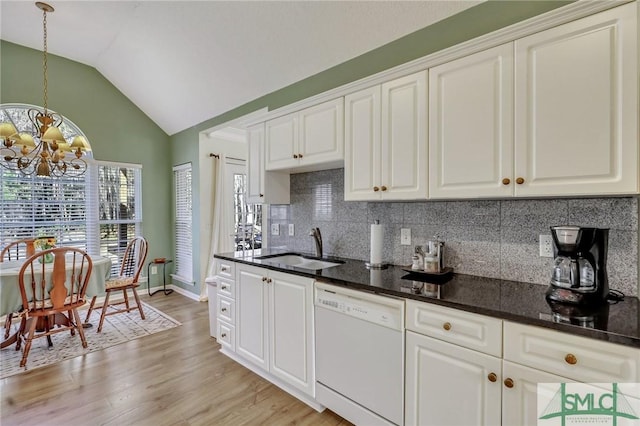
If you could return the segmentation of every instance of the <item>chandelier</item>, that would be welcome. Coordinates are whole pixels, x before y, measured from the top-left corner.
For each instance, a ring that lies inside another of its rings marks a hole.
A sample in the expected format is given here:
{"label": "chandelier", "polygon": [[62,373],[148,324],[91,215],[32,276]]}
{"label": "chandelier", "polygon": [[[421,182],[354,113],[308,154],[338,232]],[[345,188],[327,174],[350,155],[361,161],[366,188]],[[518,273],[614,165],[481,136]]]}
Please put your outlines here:
{"label": "chandelier", "polygon": [[32,108],[28,110],[28,116],[33,126],[33,134],[25,133],[19,133],[15,126],[12,122],[0,122],[0,165],[10,170],[19,171],[24,175],[29,176],[33,175],[46,177],[79,176],[85,173],[87,166],[86,162],[81,156],[92,148],[83,136],[76,136],[69,144],[59,128],[63,121],[62,116],[47,109],[48,98],[47,93],[47,13],[55,11],[53,7],[45,3],[35,2],[36,6],[43,11],[43,31],[44,37],[43,60],[43,79],[44,95],[43,110]]}

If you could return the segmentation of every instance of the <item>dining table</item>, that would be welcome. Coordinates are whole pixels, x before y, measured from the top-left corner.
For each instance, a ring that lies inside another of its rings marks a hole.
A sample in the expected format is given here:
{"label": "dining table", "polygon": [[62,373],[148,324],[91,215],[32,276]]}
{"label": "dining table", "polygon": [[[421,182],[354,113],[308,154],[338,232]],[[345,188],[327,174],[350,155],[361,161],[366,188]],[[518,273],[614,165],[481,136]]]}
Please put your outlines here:
{"label": "dining table", "polygon": [[[0,316],[10,315],[21,310],[22,302],[19,283],[19,273],[21,268],[24,263],[24,259],[22,260],[7,261],[0,263]],[[86,290],[86,298],[89,299],[95,295],[104,293],[105,283],[110,276],[112,262],[111,258],[99,256],[91,256],[93,267]],[[12,343],[9,340],[15,341],[15,337],[13,336],[1,343],[0,347],[4,348]],[[45,271],[53,272],[53,264],[46,264]],[[71,268],[71,263],[67,262],[69,272]]]}

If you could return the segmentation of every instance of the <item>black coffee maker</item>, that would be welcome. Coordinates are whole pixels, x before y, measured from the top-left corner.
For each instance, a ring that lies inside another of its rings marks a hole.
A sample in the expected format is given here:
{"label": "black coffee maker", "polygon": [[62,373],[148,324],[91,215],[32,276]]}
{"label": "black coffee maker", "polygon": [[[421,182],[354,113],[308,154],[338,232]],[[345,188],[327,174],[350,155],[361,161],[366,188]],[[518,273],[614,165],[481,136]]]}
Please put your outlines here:
{"label": "black coffee maker", "polygon": [[546,300],[582,306],[599,306],[605,303],[609,292],[606,268],[609,229],[569,226],[552,226],[551,232],[555,247],[555,259],[553,273],[549,287],[546,293]]}

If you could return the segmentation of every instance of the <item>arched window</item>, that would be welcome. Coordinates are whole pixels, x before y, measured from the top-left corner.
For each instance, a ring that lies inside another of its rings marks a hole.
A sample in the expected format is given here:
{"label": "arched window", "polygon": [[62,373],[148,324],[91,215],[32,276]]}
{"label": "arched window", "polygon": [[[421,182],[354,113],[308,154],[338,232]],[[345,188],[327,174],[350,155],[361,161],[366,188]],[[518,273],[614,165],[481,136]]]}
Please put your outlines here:
{"label": "arched window", "polygon": [[[141,175],[141,165],[96,161],[89,158],[87,172],[79,177],[50,177],[27,176],[0,166],[0,248],[12,241],[29,237],[50,236],[55,237],[57,246],[72,246],[86,250],[89,254],[110,257],[112,261],[112,273],[116,272],[128,240],[142,234]],[[36,133],[26,112],[34,106],[23,104],[0,104],[0,122],[12,122],[19,132]],[[66,140],[71,141],[76,136],[86,136],[73,122],[64,117],[60,128]]]}

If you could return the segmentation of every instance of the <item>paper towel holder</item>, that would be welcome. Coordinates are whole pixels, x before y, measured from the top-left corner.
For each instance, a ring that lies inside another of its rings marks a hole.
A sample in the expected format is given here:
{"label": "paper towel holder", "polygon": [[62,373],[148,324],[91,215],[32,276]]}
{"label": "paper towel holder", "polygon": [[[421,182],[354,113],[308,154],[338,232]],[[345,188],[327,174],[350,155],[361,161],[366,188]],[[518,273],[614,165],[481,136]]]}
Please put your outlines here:
{"label": "paper towel holder", "polygon": [[[379,220],[374,220],[374,224],[372,225],[371,246],[372,247],[371,252],[370,260],[367,262],[365,262],[365,266],[369,269],[385,269],[390,265],[381,261],[382,259],[381,253],[378,253],[375,257],[380,260],[380,263],[376,263],[372,261],[374,258],[373,251],[374,239],[374,235],[373,231],[374,227],[380,225]],[[380,250],[383,248],[381,246],[377,248]],[[382,241],[378,241],[379,245]]]}

